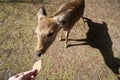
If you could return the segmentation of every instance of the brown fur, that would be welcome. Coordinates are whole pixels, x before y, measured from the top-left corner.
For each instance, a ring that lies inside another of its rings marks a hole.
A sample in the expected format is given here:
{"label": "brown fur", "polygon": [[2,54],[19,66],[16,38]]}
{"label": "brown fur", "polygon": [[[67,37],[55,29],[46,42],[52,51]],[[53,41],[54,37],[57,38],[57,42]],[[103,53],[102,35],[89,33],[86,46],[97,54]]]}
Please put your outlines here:
{"label": "brown fur", "polygon": [[68,3],[63,4],[60,8],[59,10],[54,16],[50,17],[50,18],[46,16],[46,13],[44,7],[41,7],[37,14],[38,18],[38,25],[36,29],[37,37],[38,41],[36,49],[37,54],[40,55],[40,54],[45,52],[46,50],[52,43],[55,39],[58,32],[61,28],[67,33],[65,35],[66,39],[65,44],[67,48],[67,41],[69,34],[70,31],[76,22],[82,17],[83,17],[84,9],[85,7],[84,0],[75,0],[75,1]]}

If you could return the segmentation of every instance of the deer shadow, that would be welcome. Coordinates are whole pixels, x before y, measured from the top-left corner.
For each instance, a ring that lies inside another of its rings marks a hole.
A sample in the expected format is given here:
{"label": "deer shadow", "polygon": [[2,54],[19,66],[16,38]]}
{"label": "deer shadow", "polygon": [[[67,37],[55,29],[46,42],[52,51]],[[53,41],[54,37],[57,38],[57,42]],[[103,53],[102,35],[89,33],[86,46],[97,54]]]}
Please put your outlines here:
{"label": "deer shadow", "polygon": [[112,49],[112,44],[113,44],[111,40],[110,36],[108,32],[108,28],[106,23],[104,21],[102,24],[93,22],[91,19],[85,18],[87,21],[87,22],[89,29],[86,35],[88,37],[85,39],[77,39],[79,40],[70,39],[68,40],[77,41],[84,41],[84,43],[78,44],[73,44],[69,45],[69,47],[72,46],[86,45],[90,45],[91,47],[99,49],[99,51],[101,52],[101,56],[102,55],[107,66],[111,69],[113,73],[117,75],[119,74],[120,60],[119,58],[115,57],[114,58],[114,53]]}

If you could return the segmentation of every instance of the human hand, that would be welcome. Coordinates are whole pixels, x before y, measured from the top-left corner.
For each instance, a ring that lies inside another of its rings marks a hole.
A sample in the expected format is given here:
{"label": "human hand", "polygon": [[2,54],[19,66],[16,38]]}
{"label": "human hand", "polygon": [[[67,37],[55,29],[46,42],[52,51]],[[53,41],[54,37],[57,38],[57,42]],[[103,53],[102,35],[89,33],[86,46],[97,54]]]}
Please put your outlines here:
{"label": "human hand", "polygon": [[23,72],[13,76],[8,79],[9,80],[35,80],[35,78],[38,72],[38,70],[31,70],[29,71]]}
{"label": "human hand", "polygon": [[41,69],[41,60],[37,61],[33,66],[33,69],[32,70],[20,73],[9,78],[8,80],[35,80],[35,78],[37,75],[37,74]]}

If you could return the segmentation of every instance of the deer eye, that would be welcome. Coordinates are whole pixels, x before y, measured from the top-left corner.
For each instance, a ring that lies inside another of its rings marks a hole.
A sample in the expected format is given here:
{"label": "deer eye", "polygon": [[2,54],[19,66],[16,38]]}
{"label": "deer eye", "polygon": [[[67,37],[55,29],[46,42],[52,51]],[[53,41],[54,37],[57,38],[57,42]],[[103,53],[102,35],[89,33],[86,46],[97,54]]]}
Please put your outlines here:
{"label": "deer eye", "polygon": [[50,37],[55,33],[52,32],[47,35],[49,37]]}

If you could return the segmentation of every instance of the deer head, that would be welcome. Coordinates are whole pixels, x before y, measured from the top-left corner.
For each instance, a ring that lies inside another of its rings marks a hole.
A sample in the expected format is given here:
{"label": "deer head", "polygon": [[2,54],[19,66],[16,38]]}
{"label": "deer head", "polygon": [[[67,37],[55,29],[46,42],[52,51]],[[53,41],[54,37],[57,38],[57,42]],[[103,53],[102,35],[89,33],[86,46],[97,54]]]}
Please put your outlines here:
{"label": "deer head", "polygon": [[41,7],[38,12],[37,14],[38,18],[38,24],[35,32],[37,36],[37,43],[36,52],[37,56],[41,56],[41,54],[44,54],[48,48],[54,41],[58,32],[59,31],[61,27],[65,26],[65,24],[66,16],[70,15],[68,13],[57,15],[59,16],[50,17],[52,18],[47,17],[47,15],[44,7]]}

